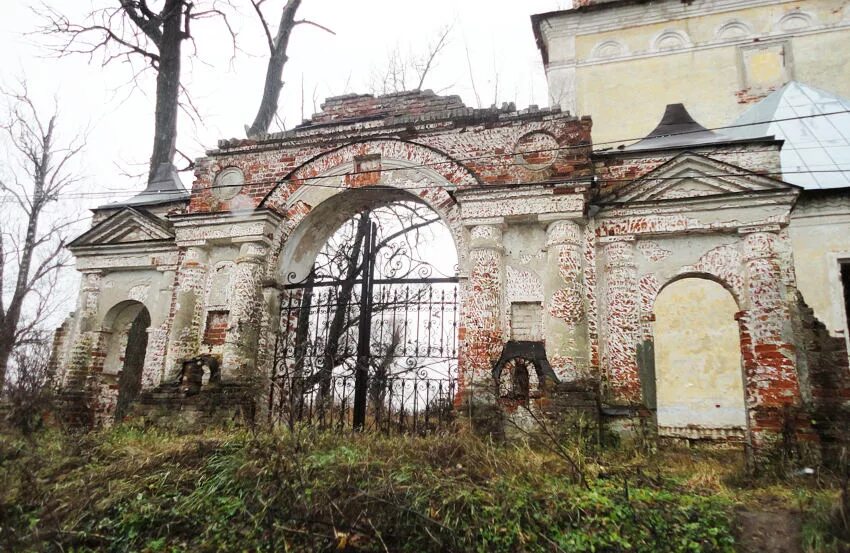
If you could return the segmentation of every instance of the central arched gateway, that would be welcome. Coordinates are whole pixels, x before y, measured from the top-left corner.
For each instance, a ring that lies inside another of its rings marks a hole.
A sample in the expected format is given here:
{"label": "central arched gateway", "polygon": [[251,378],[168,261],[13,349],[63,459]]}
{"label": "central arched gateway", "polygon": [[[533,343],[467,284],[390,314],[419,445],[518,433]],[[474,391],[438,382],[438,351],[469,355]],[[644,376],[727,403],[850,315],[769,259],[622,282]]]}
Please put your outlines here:
{"label": "central arched gateway", "polygon": [[270,411],[286,423],[317,420],[320,424],[403,431],[430,431],[446,420],[456,392],[460,326],[457,260],[452,235],[440,216],[418,197],[400,189],[368,188],[347,191],[322,202],[294,231],[283,256],[284,284],[270,390]]}

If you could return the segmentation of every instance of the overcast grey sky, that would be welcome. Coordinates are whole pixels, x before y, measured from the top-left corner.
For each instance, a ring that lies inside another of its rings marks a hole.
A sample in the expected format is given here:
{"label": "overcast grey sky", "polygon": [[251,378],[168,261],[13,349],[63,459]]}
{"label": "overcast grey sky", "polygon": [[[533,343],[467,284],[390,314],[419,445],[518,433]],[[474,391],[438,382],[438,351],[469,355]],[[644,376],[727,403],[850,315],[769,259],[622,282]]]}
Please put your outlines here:
{"label": "overcast grey sky", "polygon": [[[304,0],[299,15],[335,30],[335,37],[311,26],[298,26],[289,45],[290,60],[284,71],[285,88],[281,100],[281,115],[288,128],[301,121],[302,78],[305,92],[304,114],[307,118],[325,97],[347,93],[369,91],[375,73],[386,67],[388,55],[394,50],[422,55],[444,27],[451,26],[448,44],[423,86],[444,93],[459,93],[468,105],[478,105],[470,76],[470,64],[481,106],[513,100],[520,108],[532,103],[546,105],[545,77],[530,27],[530,14],[563,8],[568,2],[555,0]],[[0,22],[0,81],[6,86],[25,75],[31,90],[44,102],[57,93],[63,116],[63,127],[70,132],[88,125],[90,131],[85,163],[86,191],[115,192],[108,198],[87,198],[76,205],[90,207],[121,198],[143,186],[142,178],[126,174],[143,174],[150,151],[153,103],[153,73],[132,84],[132,70],[125,62],[102,67],[100,57],[75,56],[59,59],[51,56],[42,37],[28,33],[38,28],[40,19],[31,11],[40,4],[32,0],[12,0],[13,7]],[[232,0],[242,13],[232,18],[241,49],[233,60],[229,37],[221,25],[210,21],[195,25],[199,58],[192,58],[187,46],[184,80],[203,118],[196,123],[181,113],[179,148],[193,158],[214,146],[219,138],[241,136],[256,110],[265,68],[264,38],[247,0]],[[113,4],[111,0],[45,0],[47,4],[79,21],[93,8]],[[266,3],[268,13],[273,15],[283,0],[271,0]],[[190,175],[183,174],[185,184],[190,185]]]}
{"label": "overcast grey sky", "polygon": [[[520,109],[530,104],[547,105],[546,85],[542,65],[531,30],[530,14],[567,8],[570,0],[304,0],[299,15],[333,29],[335,36],[306,25],[297,28],[290,43],[280,113],[288,129],[302,121],[302,79],[305,117],[309,117],[325,97],[348,93],[365,93],[375,86],[375,74],[386,68],[389,55],[397,49],[402,56],[425,54],[444,28],[451,27],[448,42],[423,86],[445,94],[460,94],[468,106],[488,106],[495,102],[515,102]],[[72,192],[79,196],[64,198],[55,212],[82,219],[72,235],[80,234],[88,225],[88,209],[127,197],[142,189],[152,142],[154,76],[151,72],[134,82],[132,68],[124,62],[103,67],[101,56],[56,58],[45,45],[50,43],[36,33],[41,21],[32,10],[45,3],[81,23],[92,9],[117,4],[117,0],[6,0],[9,5],[0,19],[0,86],[7,90],[23,77],[37,102],[49,109],[55,96],[60,110],[60,129],[67,137],[87,129],[87,145],[77,169],[85,178]],[[244,136],[244,126],[253,119],[262,87],[267,51],[258,22],[247,0],[231,0],[241,11],[230,19],[241,47],[234,58],[229,35],[219,23],[204,22],[194,25],[198,58],[185,46],[184,81],[202,117],[195,122],[181,112],[178,147],[190,157],[200,156],[221,138]],[[61,304],[53,322],[58,325],[74,304],[78,280],[75,271],[67,271],[55,293]],[[266,0],[268,19],[277,20],[282,0]],[[191,185],[191,173],[181,175],[187,187]]]}

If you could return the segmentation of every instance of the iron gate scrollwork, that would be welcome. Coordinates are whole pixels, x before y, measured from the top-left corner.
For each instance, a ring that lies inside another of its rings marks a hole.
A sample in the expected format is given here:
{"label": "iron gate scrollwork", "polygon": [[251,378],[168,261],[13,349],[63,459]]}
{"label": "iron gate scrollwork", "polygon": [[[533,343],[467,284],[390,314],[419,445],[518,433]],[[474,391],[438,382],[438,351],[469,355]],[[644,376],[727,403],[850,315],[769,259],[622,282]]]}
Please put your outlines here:
{"label": "iron gate scrollwork", "polygon": [[314,270],[304,281],[284,285],[280,306],[280,324],[276,343],[269,406],[270,415],[290,426],[300,422],[315,424],[319,427],[405,433],[429,433],[441,428],[450,421],[457,383],[458,327],[458,280],[456,276],[443,276],[430,264],[419,260],[400,262],[392,243],[378,239],[378,228],[366,212],[360,216],[368,218],[360,252],[351,253],[357,269],[331,278]]}

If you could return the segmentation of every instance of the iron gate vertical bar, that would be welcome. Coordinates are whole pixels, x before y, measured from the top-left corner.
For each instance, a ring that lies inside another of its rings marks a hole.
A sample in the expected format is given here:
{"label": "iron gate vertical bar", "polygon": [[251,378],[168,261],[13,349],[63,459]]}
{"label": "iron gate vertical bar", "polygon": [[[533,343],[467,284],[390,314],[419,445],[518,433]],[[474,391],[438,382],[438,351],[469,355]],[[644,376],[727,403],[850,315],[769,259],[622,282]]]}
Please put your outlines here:
{"label": "iron gate vertical bar", "polygon": [[[360,318],[358,330],[358,354],[355,375],[355,383],[353,413],[353,427],[355,431],[362,431],[365,426],[368,385],[368,375],[371,345],[371,332],[372,282],[374,278],[374,257],[377,231],[375,222],[371,222],[367,227],[365,241],[363,276],[361,284],[360,313]],[[370,216],[368,211],[363,214],[364,218]]]}

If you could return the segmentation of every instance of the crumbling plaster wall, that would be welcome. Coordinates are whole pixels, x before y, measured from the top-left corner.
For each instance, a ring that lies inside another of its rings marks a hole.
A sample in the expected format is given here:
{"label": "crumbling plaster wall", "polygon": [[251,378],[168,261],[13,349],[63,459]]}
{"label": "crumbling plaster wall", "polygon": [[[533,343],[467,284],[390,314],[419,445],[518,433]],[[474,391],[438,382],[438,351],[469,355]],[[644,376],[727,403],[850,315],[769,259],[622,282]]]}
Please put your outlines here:
{"label": "crumbling plaster wall", "polygon": [[[740,354],[743,366],[749,427],[754,446],[768,445],[803,406],[797,370],[798,340],[793,331],[793,317],[796,307],[796,284],[788,231],[789,213],[798,192],[794,189],[752,176],[752,192],[689,197],[690,178],[675,181],[670,189],[664,179],[665,170],[678,171],[675,165],[668,165],[648,154],[650,168],[641,168],[634,153],[627,155],[639,178],[646,170],[661,170],[662,179],[645,178],[628,189],[609,188],[610,196],[602,196],[602,210],[595,216],[597,293],[600,326],[601,370],[605,394],[612,403],[640,404],[652,399],[654,379],[654,301],[659,291],[673,279],[695,275],[717,281],[733,295],[740,308],[736,315],[740,331]],[[803,423],[798,432],[806,438],[810,429]],[[689,158],[679,158],[680,167],[688,167]],[[692,158],[694,170],[701,166],[700,158]],[[610,166],[623,166],[615,160]]]}
{"label": "crumbling plaster wall", "polygon": [[[787,214],[796,192],[790,189],[693,198],[673,193],[660,202],[617,202],[618,183],[630,182],[669,162],[678,152],[590,156],[588,150],[590,122],[551,112],[530,114],[480,113],[474,110],[459,119],[391,124],[381,121],[312,125],[261,141],[231,140],[200,160],[189,213],[172,215],[175,237],[169,251],[156,252],[137,250],[80,258],[84,275],[70,365],[79,367],[75,375],[99,374],[104,345],[97,326],[112,303],[134,297],[149,305],[153,321],[146,365],[146,387],[174,377],[182,360],[202,352],[220,356],[225,379],[271,375],[281,285],[299,278],[334,227],[362,208],[404,198],[419,198],[440,214],[453,233],[460,263],[462,320],[460,366],[464,379],[492,383],[492,366],[508,339],[536,338],[544,342],[551,365],[561,382],[601,383],[604,399],[613,404],[642,405],[654,394],[653,343],[654,300],[664,285],[680,277],[697,276],[720,282],[736,300],[749,423],[757,445],[782,432],[784,407],[799,405],[797,341],[790,321],[797,297]],[[698,153],[758,172],[778,168],[776,148],[755,148],[743,145],[697,149]],[[217,170],[238,165],[247,179],[238,200],[220,201],[210,191]],[[218,319],[214,343],[205,343],[210,311],[227,311],[226,324]],[[600,185],[594,189],[589,178],[595,169]]]}
{"label": "crumbling plaster wall", "polygon": [[94,392],[84,399],[87,404],[79,407],[95,418],[95,422],[105,424],[111,422],[118,391],[118,381],[123,364],[123,350],[126,346],[126,321],[116,320],[128,302],[136,302],[145,306],[151,317],[144,365],[142,371],[142,386],[147,389],[157,386],[163,377],[170,319],[171,295],[175,280],[176,259],[169,260],[167,255],[159,258],[164,263],[154,270],[150,268],[151,264],[148,258],[144,267],[136,265],[140,260],[138,256],[132,255],[122,259],[120,255],[110,256],[78,256],[78,265],[84,272],[77,308],[71,320],[71,330],[66,339],[71,346],[64,360],[64,389],[84,391],[93,388]]}
{"label": "crumbling plaster wall", "polygon": [[850,196],[846,190],[805,191],[793,212],[788,231],[793,250],[798,292],[797,314],[799,323],[795,330],[798,336],[800,373],[805,401],[813,408],[812,418],[824,445],[824,455],[828,458],[837,458],[842,444],[850,440],[850,363],[844,290],[840,277],[840,263],[850,261]]}
{"label": "crumbling plaster wall", "polygon": [[850,194],[826,191],[803,193],[792,214],[789,233],[793,249],[798,288],[807,304],[813,309],[817,318],[825,324],[831,335],[838,337],[847,337],[847,317],[844,309],[843,290],[840,280],[840,262],[850,262]]}
{"label": "crumbling plaster wall", "polygon": [[[309,181],[321,176],[345,159],[351,162],[347,150],[360,148],[365,156],[370,150],[369,141],[386,141],[381,147],[383,158],[409,161],[429,166],[444,175],[451,184],[458,186],[468,185],[467,178],[474,175],[474,182],[497,184],[536,182],[558,177],[579,178],[590,176],[589,148],[591,122],[589,118],[579,119],[554,111],[503,112],[498,110],[475,110],[465,108],[455,111],[435,114],[432,122],[424,115],[368,123],[341,121],[337,124],[310,125],[268,137],[265,141],[241,140],[221,141],[219,149],[208,152],[207,157],[198,160],[190,212],[236,211],[258,205],[284,178],[291,193],[301,184],[298,179]],[[239,167],[245,175],[245,186],[233,200],[219,201],[212,192],[215,175],[222,169],[229,166]],[[352,101],[342,97],[329,100],[322,106],[326,109],[335,102]],[[351,118],[372,116],[369,111],[348,113]],[[301,167],[296,178],[290,173]],[[320,158],[324,161],[306,164]]]}
{"label": "crumbling plaster wall", "polygon": [[[263,249],[266,255],[258,272],[268,282],[284,283],[303,279],[322,240],[357,207],[350,204],[310,221],[313,210],[332,203],[335,188],[360,189],[366,186],[382,186],[408,192],[436,209],[452,232],[458,250],[462,305],[493,302],[494,309],[466,309],[467,318],[460,329],[462,343],[483,344],[489,340],[469,338],[480,332],[492,337],[492,346],[481,352],[462,348],[461,366],[471,363],[487,371],[509,333],[509,296],[542,304],[541,287],[517,277],[544,255],[545,222],[534,232],[538,245],[511,256],[511,267],[507,269],[500,251],[504,217],[528,217],[552,190],[539,199],[532,195],[514,200],[496,223],[497,235],[460,210],[457,202],[446,191],[477,188],[480,184],[529,183],[557,178],[588,179],[592,167],[589,158],[590,122],[551,111],[507,112],[503,110],[474,110],[455,106],[432,117],[397,117],[384,121],[348,122],[376,108],[372,97],[343,97],[329,100],[309,125],[256,142],[249,140],[225,141],[198,164],[190,211],[196,215],[230,210],[237,215],[258,206],[283,217],[283,221]],[[273,343],[279,294],[268,285],[259,293],[255,285],[249,293],[267,306],[258,322],[260,343]],[[212,191],[216,173],[227,166],[241,168],[246,183],[233,200],[220,201]],[[495,279],[496,292],[491,300],[484,300],[486,282]],[[476,233],[493,240],[492,247],[476,248]],[[507,242],[519,245],[523,231],[508,230]],[[234,317],[232,312],[226,343],[236,342]],[[514,291],[506,295],[502,289],[508,269]],[[228,344],[224,345],[224,371],[238,356],[228,357]],[[268,373],[271,358],[257,361]],[[419,93],[427,104],[435,101],[427,92]],[[501,205],[495,197],[490,205]],[[371,200],[362,199],[365,208]],[[492,262],[484,267],[484,258]]]}

